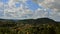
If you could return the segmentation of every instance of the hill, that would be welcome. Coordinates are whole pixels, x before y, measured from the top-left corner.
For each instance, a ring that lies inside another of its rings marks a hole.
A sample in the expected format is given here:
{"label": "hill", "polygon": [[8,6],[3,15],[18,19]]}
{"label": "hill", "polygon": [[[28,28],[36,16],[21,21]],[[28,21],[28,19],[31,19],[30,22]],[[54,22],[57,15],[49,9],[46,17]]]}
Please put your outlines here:
{"label": "hill", "polygon": [[9,19],[11,20],[7,19],[0,19],[0,34],[60,34],[60,22],[57,22],[51,19],[47,18],[40,18],[36,19],[31,19],[19,20],[13,20]]}
{"label": "hill", "polygon": [[57,22],[51,19],[47,18],[40,18],[36,19],[28,19],[22,20],[18,20],[6,19],[0,19],[0,25],[9,24],[7,25],[12,24],[17,24],[15,23],[19,24],[17,23],[29,24],[39,24],[50,23],[55,24],[56,23],[60,23],[58,22]]}

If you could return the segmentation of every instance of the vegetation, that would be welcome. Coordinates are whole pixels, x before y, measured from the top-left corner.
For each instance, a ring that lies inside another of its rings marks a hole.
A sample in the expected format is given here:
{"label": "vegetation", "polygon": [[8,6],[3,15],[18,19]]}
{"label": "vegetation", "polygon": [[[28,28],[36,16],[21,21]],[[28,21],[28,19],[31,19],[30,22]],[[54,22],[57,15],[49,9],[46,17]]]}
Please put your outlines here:
{"label": "vegetation", "polygon": [[47,18],[41,18],[37,19],[32,19],[20,20],[14,20],[16,21],[12,20],[2,19],[0,19],[0,34],[60,34],[60,22],[57,22],[51,19]]}

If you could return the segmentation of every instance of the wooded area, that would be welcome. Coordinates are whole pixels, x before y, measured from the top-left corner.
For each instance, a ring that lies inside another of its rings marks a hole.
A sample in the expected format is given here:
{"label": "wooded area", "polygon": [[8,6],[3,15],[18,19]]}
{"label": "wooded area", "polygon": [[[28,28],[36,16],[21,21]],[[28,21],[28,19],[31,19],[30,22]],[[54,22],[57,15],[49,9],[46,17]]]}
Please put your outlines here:
{"label": "wooded area", "polygon": [[57,22],[51,19],[47,18],[41,18],[37,19],[32,19],[20,20],[12,20],[4,19],[0,19],[0,34],[60,34],[60,22]]}

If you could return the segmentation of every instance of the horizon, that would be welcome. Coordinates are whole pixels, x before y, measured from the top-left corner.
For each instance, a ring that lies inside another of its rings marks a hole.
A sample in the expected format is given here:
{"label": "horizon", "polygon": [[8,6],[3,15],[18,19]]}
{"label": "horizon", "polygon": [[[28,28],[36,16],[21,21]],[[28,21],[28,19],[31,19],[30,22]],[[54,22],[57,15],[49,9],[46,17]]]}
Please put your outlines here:
{"label": "horizon", "polygon": [[[12,20],[16,22],[20,20],[32,20],[43,19],[47,19],[52,20],[56,22],[60,22],[60,21],[55,21],[54,19],[48,18],[38,18],[34,19],[2,19],[4,20]],[[1,19],[3,18],[0,18]]]}

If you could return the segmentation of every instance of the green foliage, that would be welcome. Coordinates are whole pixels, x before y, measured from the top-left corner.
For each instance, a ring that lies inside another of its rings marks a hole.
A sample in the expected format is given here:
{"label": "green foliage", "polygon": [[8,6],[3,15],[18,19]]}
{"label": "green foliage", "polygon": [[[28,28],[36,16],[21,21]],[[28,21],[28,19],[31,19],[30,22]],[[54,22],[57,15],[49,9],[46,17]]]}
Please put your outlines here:
{"label": "green foliage", "polygon": [[15,22],[11,20],[3,20],[5,21],[1,20],[0,21],[0,34],[60,34],[60,22],[56,22],[53,20],[45,18],[41,19],[32,20],[34,19],[32,19],[28,20],[30,19],[24,20],[19,20],[16,22]]}

